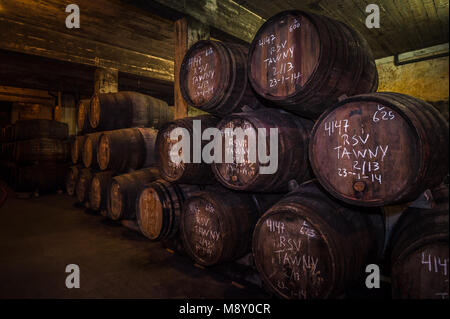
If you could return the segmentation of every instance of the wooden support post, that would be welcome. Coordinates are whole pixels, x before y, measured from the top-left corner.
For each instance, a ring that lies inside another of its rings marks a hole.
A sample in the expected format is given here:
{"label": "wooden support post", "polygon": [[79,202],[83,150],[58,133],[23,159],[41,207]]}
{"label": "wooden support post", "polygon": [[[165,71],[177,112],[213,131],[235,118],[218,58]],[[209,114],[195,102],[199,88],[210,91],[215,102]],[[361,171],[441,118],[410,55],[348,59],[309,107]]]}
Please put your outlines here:
{"label": "wooden support post", "polygon": [[182,18],[175,22],[175,52],[174,57],[175,61],[174,68],[175,73],[174,92],[175,109],[174,116],[175,119],[183,118],[188,116],[188,104],[183,98],[180,91],[179,77],[181,64],[188,49],[196,42],[202,39],[209,39],[210,35],[209,31],[209,27],[202,24],[194,20],[186,18]]}
{"label": "wooden support post", "polygon": [[102,93],[111,93],[118,92],[118,69],[113,69],[97,68],[94,75],[95,79],[94,90],[95,94]]}

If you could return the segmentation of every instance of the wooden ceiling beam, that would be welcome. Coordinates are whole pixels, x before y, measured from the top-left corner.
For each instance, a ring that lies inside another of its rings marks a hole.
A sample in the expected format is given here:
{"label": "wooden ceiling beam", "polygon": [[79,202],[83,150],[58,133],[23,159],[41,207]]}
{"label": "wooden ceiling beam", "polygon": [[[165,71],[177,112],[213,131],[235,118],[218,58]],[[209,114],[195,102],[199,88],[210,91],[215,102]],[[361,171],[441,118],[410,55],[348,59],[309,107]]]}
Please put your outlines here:
{"label": "wooden ceiling beam", "polygon": [[[197,20],[203,24],[211,27],[211,35],[220,39],[221,35],[226,34],[246,43],[250,43],[259,28],[266,20],[236,2],[231,0],[191,0],[187,1],[171,0],[155,0],[151,1],[137,0],[132,0],[131,2],[143,8],[146,8],[162,16],[176,20],[186,16]],[[217,35],[214,34],[217,29]]]}
{"label": "wooden ceiling beam", "polygon": [[67,29],[65,25],[65,19],[67,15],[64,4],[55,0],[38,1],[14,0],[4,0],[0,12],[0,29],[2,33],[0,40],[0,49],[29,54],[96,67],[109,68],[135,75],[170,82],[174,81],[173,43],[173,22],[165,20],[116,0],[109,1],[103,0],[90,1],[86,0],[81,0],[77,2],[80,8],[81,29]]}

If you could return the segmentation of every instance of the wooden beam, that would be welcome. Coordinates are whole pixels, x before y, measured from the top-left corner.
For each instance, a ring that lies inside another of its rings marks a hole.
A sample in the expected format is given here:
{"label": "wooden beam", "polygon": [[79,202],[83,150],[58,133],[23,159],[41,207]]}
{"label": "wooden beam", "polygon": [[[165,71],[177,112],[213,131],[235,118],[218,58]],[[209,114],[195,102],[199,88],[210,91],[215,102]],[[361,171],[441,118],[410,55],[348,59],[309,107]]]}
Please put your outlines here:
{"label": "wooden beam", "polygon": [[27,89],[5,86],[0,86],[0,101],[20,102],[25,103],[34,103],[46,105],[55,105],[55,98],[46,91],[41,90]]}
{"label": "wooden beam", "polygon": [[[82,96],[85,98],[91,97],[94,92],[95,67],[76,63],[72,63],[38,56],[3,50],[0,50],[0,86],[5,86],[27,88],[54,92],[61,91],[65,94],[72,94],[77,97]],[[136,91],[164,100],[170,105],[174,105],[173,92],[173,82],[169,81],[163,81],[152,78],[144,77],[128,73],[119,72],[118,77],[118,81],[119,91]]]}
{"label": "wooden beam", "polygon": [[65,11],[65,4],[58,0],[32,1],[23,1],[4,0],[0,12],[0,29],[2,33],[0,39],[0,49],[45,57],[92,66],[116,69],[122,72],[165,81],[173,82],[173,22],[161,18],[117,0],[98,0],[94,1],[82,0],[76,1],[80,8],[81,20],[81,29],[66,29],[65,20],[68,15]]}
{"label": "wooden beam", "polygon": [[[221,31],[245,42],[250,43],[259,28],[265,21],[264,19],[232,0],[191,0],[187,1],[171,0],[161,0],[145,1],[133,0],[132,2],[139,5],[144,8],[146,7],[159,13],[163,11],[171,12],[172,16],[182,15],[191,17],[206,25],[211,26],[211,34],[215,28]],[[165,7],[169,10],[164,10]]]}
{"label": "wooden beam", "polygon": [[182,61],[188,49],[196,42],[202,39],[209,39],[209,31],[208,27],[194,20],[186,18],[183,18],[176,21],[174,26],[175,32],[175,74],[174,91],[175,111],[174,118],[177,119],[189,116],[188,115],[188,104],[181,95],[179,81],[179,75]]}

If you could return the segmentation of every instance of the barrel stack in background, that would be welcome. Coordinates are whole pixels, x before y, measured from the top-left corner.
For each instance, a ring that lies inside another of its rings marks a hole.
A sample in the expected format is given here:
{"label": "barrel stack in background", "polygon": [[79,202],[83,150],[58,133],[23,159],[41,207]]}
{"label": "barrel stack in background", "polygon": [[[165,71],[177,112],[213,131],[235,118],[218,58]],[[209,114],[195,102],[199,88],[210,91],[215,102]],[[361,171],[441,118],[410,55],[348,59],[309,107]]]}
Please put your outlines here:
{"label": "barrel stack in background", "polygon": [[90,100],[80,100],[78,105],[77,122],[79,133],[73,140],[72,149],[72,163],[74,164],[66,182],[68,194],[76,195],[78,202],[91,210],[107,215],[107,196],[113,176],[130,173],[156,165],[156,160],[154,151],[157,129],[173,118],[173,107],[169,107],[166,102],[137,92],[124,91],[115,93],[105,93],[95,94]]}
{"label": "barrel stack in background", "polygon": [[68,137],[68,125],[54,120],[36,119],[31,120],[19,120],[13,125],[6,127],[2,132],[2,145],[1,149],[2,167],[2,176],[11,187],[17,192],[32,193],[38,194],[58,191],[64,188],[64,180],[69,164],[69,155],[70,151]]}

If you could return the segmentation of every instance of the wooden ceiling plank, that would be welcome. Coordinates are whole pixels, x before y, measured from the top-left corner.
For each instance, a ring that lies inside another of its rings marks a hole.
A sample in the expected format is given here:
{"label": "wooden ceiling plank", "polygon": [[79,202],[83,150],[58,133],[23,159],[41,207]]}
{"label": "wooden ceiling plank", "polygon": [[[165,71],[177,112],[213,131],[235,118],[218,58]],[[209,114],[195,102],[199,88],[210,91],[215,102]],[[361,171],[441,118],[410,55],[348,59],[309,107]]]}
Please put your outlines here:
{"label": "wooden ceiling plank", "polygon": [[141,10],[116,0],[111,1],[99,0],[94,1],[82,0],[77,1],[80,11],[81,29],[66,29],[65,20],[68,14],[65,10],[66,3],[55,0],[38,1],[10,0],[3,0],[0,15],[16,21],[39,26],[72,35],[76,35],[81,38],[95,39],[96,41],[118,46],[143,53],[150,53],[157,56],[173,60],[173,22]]}
{"label": "wooden ceiling plank", "polygon": [[157,57],[110,45],[96,42],[96,40],[84,39],[71,35],[31,25],[27,25],[0,17],[0,29],[9,31],[0,38],[0,49],[13,51],[42,56],[54,59],[107,68],[114,68],[124,72],[167,81],[173,81],[173,61],[162,59]]}

